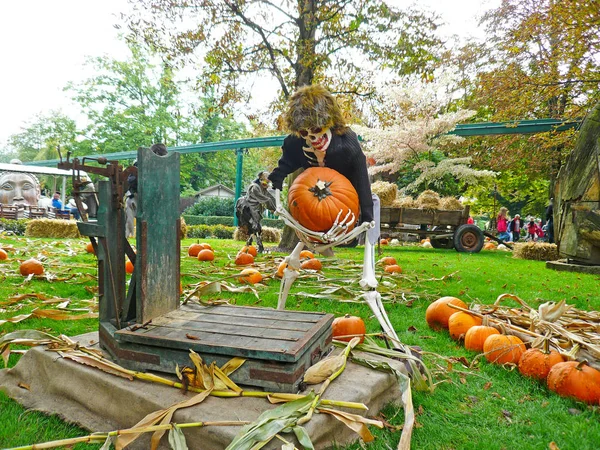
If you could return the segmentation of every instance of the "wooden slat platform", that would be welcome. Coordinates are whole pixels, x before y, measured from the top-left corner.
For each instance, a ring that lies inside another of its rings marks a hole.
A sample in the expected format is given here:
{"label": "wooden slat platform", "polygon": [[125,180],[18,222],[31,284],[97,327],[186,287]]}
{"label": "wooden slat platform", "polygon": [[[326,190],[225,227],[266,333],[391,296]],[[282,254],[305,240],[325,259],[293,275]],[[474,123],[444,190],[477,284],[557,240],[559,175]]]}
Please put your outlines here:
{"label": "wooden slat platform", "polygon": [[288,311],[280,311],[271,309],[222,305],[207,307],[192,305],[186,305],[175,311],[170,312],[153,320],[147,327],[135,329],[126,328],[115,332],[115,336],[121,341],[184,350],[191,349],[199,353],[215,354],[248,357],[271,361],[296,362],[302,355],[306,347],[331,326],[331,315],[319,313]]}

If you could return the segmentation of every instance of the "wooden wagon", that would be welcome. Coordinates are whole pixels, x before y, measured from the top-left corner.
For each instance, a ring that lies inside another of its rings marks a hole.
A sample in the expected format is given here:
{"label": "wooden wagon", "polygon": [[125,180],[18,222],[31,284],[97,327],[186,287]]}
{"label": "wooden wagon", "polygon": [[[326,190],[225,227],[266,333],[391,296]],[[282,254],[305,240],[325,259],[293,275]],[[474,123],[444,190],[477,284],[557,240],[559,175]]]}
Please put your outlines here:
{"label": "wooden wagon", "polygon": [[[468,205],[462,210],[436,210],[405,208],[382,207],[380,214],[381,228],[382,234],[404,233],[417,235],[421,238],[428,237],[434,248],[454,248],[460,252],[479,252],[484,245],[484,233],[475,225],[467,224],[470,209]],[[416,230],[415,226],[420,226]]]}

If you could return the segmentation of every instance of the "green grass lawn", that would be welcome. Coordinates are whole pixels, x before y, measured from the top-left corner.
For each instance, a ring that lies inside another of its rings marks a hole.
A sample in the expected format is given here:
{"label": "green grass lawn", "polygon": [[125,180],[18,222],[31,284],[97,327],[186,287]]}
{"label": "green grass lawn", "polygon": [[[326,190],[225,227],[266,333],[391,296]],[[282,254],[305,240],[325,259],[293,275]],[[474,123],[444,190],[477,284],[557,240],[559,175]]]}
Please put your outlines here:
{"label": "green grass lawn", "polygon": [[[383,247],[383,256],[394,256],[405,271],[399,276],[384,275],[381,266],[377,268],[386,310],[403,343],[420,346],[426,353],[425,360],[438,383],[433,393],[413,392],[417,424],[413,432],[412,449],[546,449],[553,441],[558,449],[600,449],[600,408],[561,398],[551,393],[540,383],[523,378],[517,371],[491,365],[483,360],[470,369],[458,361],[462,356],[470,362],[476,357],[450,338],[447,332],[436,332],[429,329],[425,321],[425,310],[431,301],[446,295],[456,296],[467,302],[493,303],[502,292],[516,294],[533,307],[550,300],[564,300],[580,309],[600,309],[600,277],[591,275],[550,271],[540,262],[513,259],[511,254],[502,252],[458,253],[453,250],[424,249],[414,246]],[[1,237],[0,245],[15,247],[9,253],[11,260],[0,262],[0,320],[31,312],[35,308],[55,308],[57,304],[42,304],[43,299],[28,297],[14,303],[6,301],[21,294],[44,294],[47,299],[56,297],[71,300],[69,308],[94,308],[95,258],[84,251],[86,241],[13,238]],[[379,332],[379,327],[368,306],[355,301],[360,293],[358,282],[362,268],[363,248],[337,249],[335,258],[323,259],[323,274],[303,274],[293,287],[287,303],[288,309],[323,311],[339,315],[347,313],[362,316],[369,332]],[[26,410],[0,392],[0,449],[87,434],[84,430],[69,425],[56,418]],[[182,283],[187,290],[200,281],[225,279],[232,284],[239,284],[232,276],[240,271],[232,262],[242,243],[228,240],[207,240],[216,251],[215,263],[202,263],[188,257],[185,250],[192,240],[185,240],[182,245]],[[232,303],[275,308],[280,282],[271,277],[284,254],[274,253],[257,257],[256,267],[268,278],[256,288],[258,295],[225,293],[213,298],[228,298]],[[0,335],[19,329],[39,329],[55,334],[76,335],[97,329],[97,319],[70,320],[31,319],[0,325]],[[55,280],[36,279],[26,282],[18,272],[18,261],[39,255],[45,258],[46,271],[56,276]],[[396,448],[399,437],[399,431],[375,430],[376,441],[363,447],[371,449]],[[387,422],[394,426],[402,425],[403,413],[389,406],[383,413]],[[19,355],[10,355],[9,366],[16,364]],[[364,448],[356,443],[351,449]]]}

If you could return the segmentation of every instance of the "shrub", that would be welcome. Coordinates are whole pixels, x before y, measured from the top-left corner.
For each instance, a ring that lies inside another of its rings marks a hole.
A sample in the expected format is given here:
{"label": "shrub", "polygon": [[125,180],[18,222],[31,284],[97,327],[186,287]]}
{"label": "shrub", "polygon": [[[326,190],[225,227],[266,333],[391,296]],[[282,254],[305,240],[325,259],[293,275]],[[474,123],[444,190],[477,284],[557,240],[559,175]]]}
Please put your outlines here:
{"label": "shrub", "polygon": [[188,225],[216,225],[233,226],[234,221],[234,217],[214,216],[206,216],[190,215],[186,215],[182,217],[184,217]]}
{"label": "shrub", "polygon": [[234,217],[234,204],[235,200],[232,198],[206,197],[199,200],[199,201],[184,211],[184,215],[211,216],[217,216]]}
{"label": "shrub", "polygon": [[234,227],[229,227],[221,225],[206,225],[203,224],[199,225],[191,225],[186,228],[188,228],[187,237],[190,238],[211,238],[228,239],[232,239],[234,230]]}
{"label": "shrub", "polygon": [[5,232],[9,232],[19,236],[25,235],[26,228],[28,221],[27,219],[16,219],[18,220],[10,219],[0,218],[0,230],[3,230]]}

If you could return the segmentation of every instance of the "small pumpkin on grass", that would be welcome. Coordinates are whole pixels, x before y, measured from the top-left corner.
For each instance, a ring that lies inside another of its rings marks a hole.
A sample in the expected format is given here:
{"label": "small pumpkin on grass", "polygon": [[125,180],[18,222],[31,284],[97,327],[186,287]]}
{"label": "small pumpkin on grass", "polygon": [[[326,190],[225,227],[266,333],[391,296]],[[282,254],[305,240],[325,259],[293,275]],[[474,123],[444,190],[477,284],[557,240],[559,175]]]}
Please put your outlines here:
{"label": "small pumpkin on grass", "polygon": [[465,339],[464,344],[466,349],[471,351],[482,352],[484,345],[486,339],[491,335],[500,333],[496,328],[489,326],[488,316],[484,316],[483,320],[481,325],[471,327],[465,334]]}
{"label": "small pumpkin on grass", "polygon": [[495,244],[491,242],[484,243],[483,250],[496,250],[496,246]]}
{"label": "small pumpkin on grass", "polygon": [[389,240],[384,238],[380,240],[380,245],[385,246],[385,245],[389,245]]}
{"label": "small pumpkin on grass", "polygon": [[455,340],[458,340],[465,337],[467,332],[473,327],[478,326],[482,324],[482,319],[466,312],[461,311],[457,311],[449,317],[448,323],[448,327],[451,338]]}
{"label": "small pumpkin on grass", "polygon": [[301,269],[317,270],[321,270],[322,268],[322,263],[317,259],[313,258],[305,261],[301,263]]}
{"label": "small pumpkin on grass", "polygon": [[555,350],[550,350],[550,343],[548,339],[544,339],[544,343],[543,348],[531,348],[524,353],[519,361],[519,372],[524,376],[538,380],[545,380],[553,366],[565,360],[562,355]]}
{"label": "small pumpkin on grass", "polygon": [[493,334],[488,337],[484,343],[483,351],[487,360],[492,363],[499,364],[506,364],[511,363],[517,365],[522,355],[526,350],[525,344],[523,342],[519,337],[513,335]]}
{"label": "small pumpkin on grass", "polygon": [[204,249],[204,247],[197,243],[194,243],[190,245],[188,249],[188,256],[193,257],[197,257],[199,252]]}
{"label": "small pumpkin on grass", "polygon": [[451,315],[458,311],[455,309],[448,306],[449,303],[467,309],[467,305],[461,300],[455,297],[445,296],[435,301],[429,305],[426,311],[426,320],[431,329],[435,329],[448,328],[448,321]]}
{"label": "small pumpkin on grass", "polygon": [[127,260],[125,266],[126,273],[131,274],[134,272],[134,267],[133,263],[129,260]]}
{"label": "small pumpkin on grass", "polygon": [[37,275],[41,275],[44,273],[44,269],[42,263],[36,259],[32,258],[21,263],[19,269],[22,276],[28,276],[32,274]]}
{"label": "small pumpkin on grass", "polygon": [[256,247],[252,245],[248,246],[244,246],[240,251],[240,253],[248,253],[252,255],[253,257],[257,257],[258,253],[258,251]]}
{"label": "small pumpkin on grass", "polygon": [[278,278],[282,278],[284,273],[285,268],[287,267],[287,263],[284,261],[282,261],[279,265],[277,270],[276,275]]}
{"label": "small pumpkin on grass", "polygon": [[314,253],[308,250],[302,250],[300,254],[300,259],[313,259],[314,257]]}
{"label": "small pumpkin on grass", "polygon": [[235,260],[235,264],[238,265],[250,265],[254,263],[254,257],[249,253],[238,253]]}
{"label": "small pumpkin on grass", "polygon": [[364,336],[366,332],[366,327],[364,321],[359,317],[347,314],[342,317],[335,318],[332,324],[332,334],[334,339],[342,341],[349,342],[356,336],[360,337],[360,343],[364,343]]}
{"label": "small pumpkin on grass", "polygon": [[255,284],[261,282],[263,278],[261,273],[257,269],[251,268],[246,268],[240,272],[238,280],[242,283]]}
{"label": "small pumpkin on grass", "polygon": [[8,255],[6,251],[0,248],[0,260],[6,260],[8,259]]}
{"label": "small pumpkin on grass", "polygon": [[391,257],[387,256],[389,257],[385,257],[379,260],[379,263],[383,265],[384,266],[393,265],[397,265],[397,262],[395,258]]}
{"label": "small pumpkin on grass", "polygon": [[547,378],[547,382],[549,389],[563,397],[571,397],[590,404],[600,404],[600,371],[589,366],[586,361],[581,362],[577,361],[568,361],[555,364],[550,370]]}
{"label": "small pumpkin on grass", "polygon": [[197,258],[199,261],[213,261],[215,256],[214,257],[214,252],[210,249],[203,249],[198,253]]}
{"label": "small pumpkin on grass", "polygon": [[86,246],[86,252],[88,253],[95,254],[94,248],[91,242],[88,242]]}
{"label": "small pumpkin on grass", "polygon": [[395,273],[402,273],[402,269],[399,265],[395,264],[391,265],[386,265],[384,269],[385,272],[388,273],[392,274]]}

